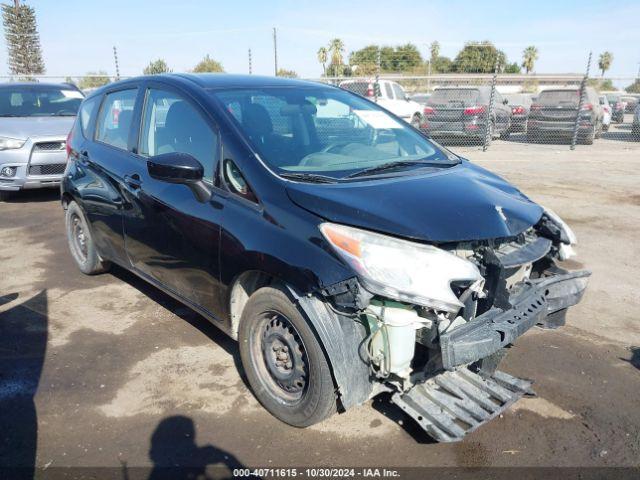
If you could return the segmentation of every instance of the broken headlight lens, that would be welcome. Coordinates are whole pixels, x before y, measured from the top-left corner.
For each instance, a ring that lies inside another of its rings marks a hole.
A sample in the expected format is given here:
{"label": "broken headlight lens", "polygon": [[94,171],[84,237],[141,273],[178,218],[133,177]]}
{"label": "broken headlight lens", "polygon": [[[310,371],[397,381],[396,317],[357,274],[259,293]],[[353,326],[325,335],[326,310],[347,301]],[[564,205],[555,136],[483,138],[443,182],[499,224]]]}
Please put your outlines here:
{"label": "broken headlight lens", "polygon": [[571,228],[551,209],[545,208],[546,215],[560,228],[561,234],[561,241],[558,252],[558,256],[561,261],[567,260],[577,255],[572,247],[577,244],[577,237]]}
{"label": "broken headlight lens", "polygon": [[27,140],[23,140],[6,137],[0,137],[0,150],[17,149],[21,148]]}
{"label": "broken headlight lens", "polygon": [[456,312],[463,306],[451,289],[451,282],[456,281],[483,282],[482,277],[473,263],[430,245],[425,245],[342,225],[324,223],[319,226],[322,234],[338,254],[342,258],[354,268],[363,284],[372,293],[448,312]]}

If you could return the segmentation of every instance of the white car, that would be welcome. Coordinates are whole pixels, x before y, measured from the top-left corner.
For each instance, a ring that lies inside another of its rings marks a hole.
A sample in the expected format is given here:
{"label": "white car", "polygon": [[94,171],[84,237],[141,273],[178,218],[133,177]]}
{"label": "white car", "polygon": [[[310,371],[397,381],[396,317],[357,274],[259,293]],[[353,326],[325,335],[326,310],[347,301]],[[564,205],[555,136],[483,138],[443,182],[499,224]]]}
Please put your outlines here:
{"label": "white car", "polygon": [[611,123],[612,117],[612,109],[609,103],[607,96],[603,95],[600,95],[599,100],[600,104],[603,109],[603,116],[602,127],[603,131],[608,131]]}
{"label": "white car", "polygon": [[422,121],[422,105],[410,99],[403,89],[398,83],[391,81],[382,79],[378,81],[378,90],[376,93],[376,84],[375,80],[368,80],[358,79],[356,80],[349,80],[339,83],[340,87],[362,96],[377,103],[416,128],[419,128]]}

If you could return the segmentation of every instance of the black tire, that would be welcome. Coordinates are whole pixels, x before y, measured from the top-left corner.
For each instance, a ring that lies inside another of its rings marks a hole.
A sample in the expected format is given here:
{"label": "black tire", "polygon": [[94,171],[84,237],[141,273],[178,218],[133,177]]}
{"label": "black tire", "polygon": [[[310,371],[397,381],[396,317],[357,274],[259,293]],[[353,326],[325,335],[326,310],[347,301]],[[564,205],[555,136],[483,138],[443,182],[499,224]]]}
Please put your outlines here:
{"label": "black tire", "polygon": [[261,404],[274,416],[287,424],[297,427],[306,427],[319,422],[336,412],[336,398],[334,385],[329,365],[318,339],[307,321],[284,290],[273,286],[267,286],[259,289],[250,297],[242,313],[239,328],[239,346],[243,367],[254,394]]}
{"label": "black tire", "polygon": [[420,114],[419,113],[415,113],[412,117],[410,124],[416,129],[420,130],[420,129],[422,122],[422,118]]}
{"label": "black tire", "polygon": [[110,263],[102,260],[97,251],[84,213],[80,207],[75,201],[71,201],[67,206],[65,220],[68,245],[71,255],[79,269],[84,273],[88,275],[92,275],[102,273],[106,271],[110,268]]}
{"label": "black tire", "polygon": [[9,199],[12,196],[13,192],[9,191],[4,191],[0,190],[0,201],[5,201]]}
{"label": "black tire", "polygon": [[510,136],[511,132],[510,126],[509,128],[508,128],[501,133],[500,134],[500,139],[503,140],[508,140]]}
{"label": "black tire", "polygon": [[587,135],[582,139],[582,143],[586,145],[592,145],[596,136],[595,130],[595,126],[594,129]]}
{"label": "black tire", "polygon": [[526,134],[526,139],[528,143],[538,143],[539,139],[539,138],[538,134],[530,131],[529,130]]}

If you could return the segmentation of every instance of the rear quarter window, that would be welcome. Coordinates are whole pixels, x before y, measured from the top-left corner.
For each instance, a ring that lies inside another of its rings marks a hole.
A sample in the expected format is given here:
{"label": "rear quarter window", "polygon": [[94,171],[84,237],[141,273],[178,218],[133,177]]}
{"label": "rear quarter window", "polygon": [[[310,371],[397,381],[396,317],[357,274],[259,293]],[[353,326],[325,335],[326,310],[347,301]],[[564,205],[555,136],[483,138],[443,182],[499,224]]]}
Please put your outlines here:
{"label": "rear quarter window", "polygon": [[79,121],[82,133],[86,138],[89,132],[90,122],[97,105],[99,104],[100,97],[93,97],[83,102],[80,108],[79,115]]}

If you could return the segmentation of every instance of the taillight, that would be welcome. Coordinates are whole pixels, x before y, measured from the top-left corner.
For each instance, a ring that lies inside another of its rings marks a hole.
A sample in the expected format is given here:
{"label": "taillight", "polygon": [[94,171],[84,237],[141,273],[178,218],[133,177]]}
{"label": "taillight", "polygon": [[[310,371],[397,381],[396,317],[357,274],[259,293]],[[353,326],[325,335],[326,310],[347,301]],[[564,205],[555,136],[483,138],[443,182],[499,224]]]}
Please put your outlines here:
{"label": "taillight", "polygon": [[71,154],[71,145],[70,145],[72,140],[73,128],[68,134],[67,138],[66,139],[66,152],[68,158]]}
{"label": "taillight", "polygon": [[524,108],[521,106],[517,106],[512,108],[512,113],[515,114],[523,114],[524,112]]}
{"label": "taillight", "polygon": [[370,83],[369,85],[366,92],[366,97],[374,97],[375,95],[374,89],[372,85]]}
{"label": "taillight", "polygon": [[423,110],[424,115],[433,115],[435,112],[434,108],[433,108],[429,106],[425,106]]}
{"label": "taillight", "polygon": [[542,109],[541,105],[537,104],[533,104],[530,106],[530,110],[533,111],[538,111]]}
{"label": "taillight", "polygon": [[609,107],[605,106],[604,109],[607,113],[610,113],[610,111]]}
{"label": "taillight", "polygon": [[582,110],[586,111],[590,111],[593,110],[593,105],[591,103],[587,103],[582,106]]}
{"label": "taillight", "polygon": [[618,102],[617,104],[616,102],[615,108],[619,110],[622,109],[622,103]]}
{"label": "taillight", "polygon": [[477,115],[481,114],[485,112],[485,107],[480,105],[480,106],[477,105],[475,106],[465,108],[463,114],[466,115]]}

